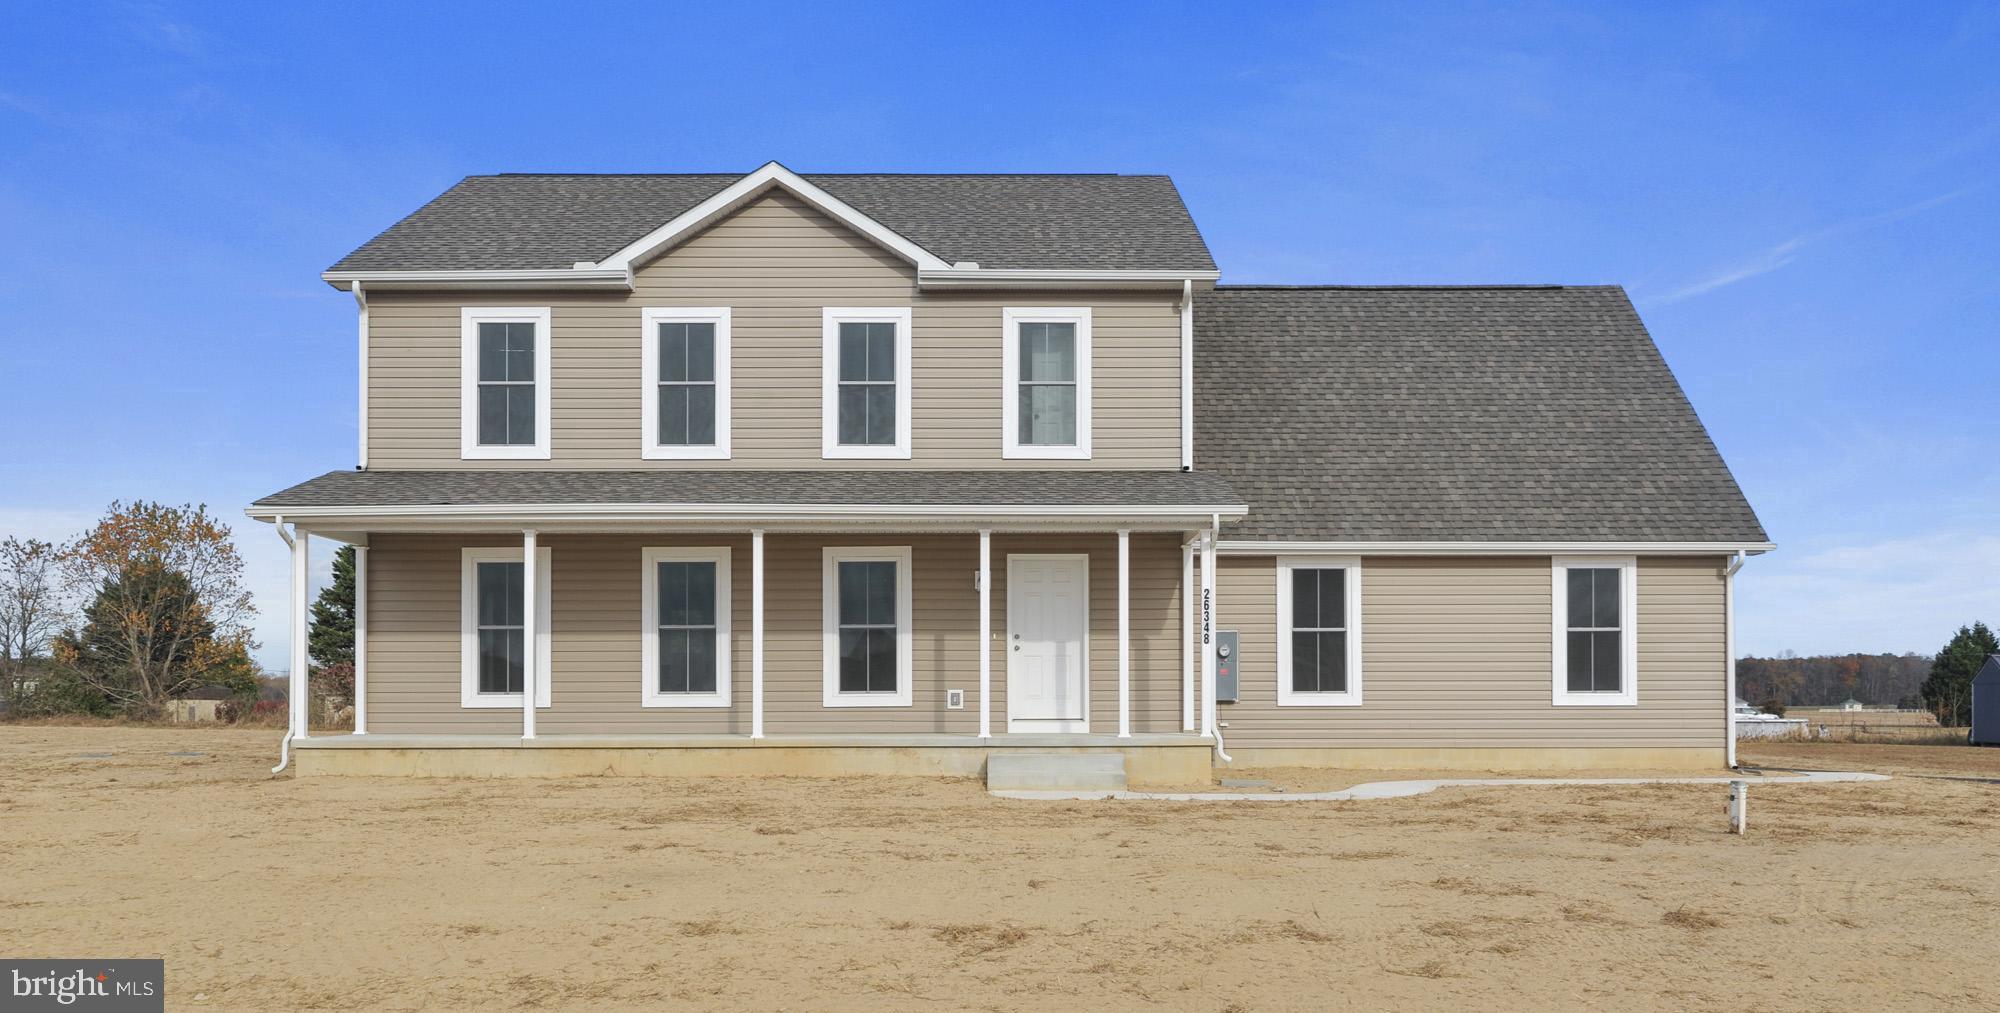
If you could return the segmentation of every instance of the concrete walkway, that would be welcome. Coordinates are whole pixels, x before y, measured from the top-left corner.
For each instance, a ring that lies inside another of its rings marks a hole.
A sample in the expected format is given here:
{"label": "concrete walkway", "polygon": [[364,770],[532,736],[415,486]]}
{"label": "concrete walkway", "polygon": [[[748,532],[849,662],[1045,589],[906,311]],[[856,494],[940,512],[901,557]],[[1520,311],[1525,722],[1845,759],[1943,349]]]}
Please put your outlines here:
{"label": "concrete walkway", "polygon": [[1775,784],[1861,782],[1888,780],[1888,775],[1860,772],[1809,771],[1787,776],[1698,777],[1683,778],[1596,778],[1447,779],[1369,782],[1338,791],[1289,793],[1271,792],[1167,792],[996,790],[989,793],[997,797],[1028,800],[1094,800],[1227,801],[1345,801],[1411,797],[1447,787],[1563,786],[1604,786],[1657,784],[1704,784],[1725,785],[1738,780],[1754,785]]}

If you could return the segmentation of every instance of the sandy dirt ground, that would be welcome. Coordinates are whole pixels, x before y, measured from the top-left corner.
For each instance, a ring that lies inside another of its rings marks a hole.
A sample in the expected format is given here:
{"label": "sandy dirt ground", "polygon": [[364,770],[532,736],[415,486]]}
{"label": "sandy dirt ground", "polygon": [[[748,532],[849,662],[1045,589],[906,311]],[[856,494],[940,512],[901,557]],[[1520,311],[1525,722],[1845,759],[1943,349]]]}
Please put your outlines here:
{"label": "sandy dirt ground", "polygon": [[[1906,776],[1884,783],[1755,787],[1748,837],[1725,834],[1724,788],[1681,786],[1450,789],[1412,799],[1340,803],[1036,803],[990,799],[974,781],[915,779],[445,781],[268,777],[277,736],[260,732],[0,726],[0,956],[164,956],[172,1009],[1174,1009],[1218,1011],[1356,1009],[1989,1009],[2000,983],[1993,947],[2000,906],[2000,784]],[[1754,763],[2000,776],[2000,750],[1803,744],[1743,751]]]}

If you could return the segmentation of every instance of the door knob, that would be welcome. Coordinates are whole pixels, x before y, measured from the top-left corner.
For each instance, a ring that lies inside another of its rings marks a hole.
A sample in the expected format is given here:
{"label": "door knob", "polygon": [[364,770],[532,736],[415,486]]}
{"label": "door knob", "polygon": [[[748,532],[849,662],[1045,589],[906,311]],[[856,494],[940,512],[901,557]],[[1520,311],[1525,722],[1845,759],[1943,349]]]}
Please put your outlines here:
{"label": "door knob", "polygon": [[1017,644],[1013,646],[1013,650],[1018,651],[1022,648]]}

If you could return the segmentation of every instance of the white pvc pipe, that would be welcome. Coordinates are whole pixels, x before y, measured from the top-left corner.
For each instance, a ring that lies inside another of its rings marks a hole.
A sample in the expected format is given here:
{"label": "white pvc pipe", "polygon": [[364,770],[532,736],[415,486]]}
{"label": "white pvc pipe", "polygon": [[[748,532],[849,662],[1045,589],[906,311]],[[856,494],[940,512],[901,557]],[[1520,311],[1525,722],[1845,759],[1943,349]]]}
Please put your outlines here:
{"label": "white pvc pipe", "polygon": [[1117,533],[1118,559],[1118,587],[1117,610],[1118,632],[1118,670],[1119,738],[1131,738],[1130,649],[1130,530],[1121,528]]}
{"label": "white pvc pipe", "polygon": [[351,283],[351,292],[357,304],[359,341],[358,362],[358,466],[365,471],[369,462],[369,310],[362,282],[356,280]]}

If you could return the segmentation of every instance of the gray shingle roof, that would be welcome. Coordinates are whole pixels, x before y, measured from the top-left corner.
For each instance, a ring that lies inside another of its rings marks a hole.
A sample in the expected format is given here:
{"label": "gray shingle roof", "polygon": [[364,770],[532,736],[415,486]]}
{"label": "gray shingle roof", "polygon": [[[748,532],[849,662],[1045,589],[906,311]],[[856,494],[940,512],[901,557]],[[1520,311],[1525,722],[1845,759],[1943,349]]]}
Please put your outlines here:
{"label": "gray shingle roof", "polygon": [[[1158,175],[1072,174],[1014,175],[805,174],[806,179],[947,262],[972,261],[987,269],[1215,270],[1214,262],[1170,178]],[[509,174],[468,177],[339,261],[331,270],[557,269],[602,260],[741,178],[736,174],[561,175]]]}
{"label": "gray shingle roof", "polygon": [[1620,287],[1224,287],[1196,305],[1196,460],[1198,471],[1223,473],[1250,505],[1250,515],[1229,530],[1229,538],[1309,540],[1411,540],[1766,541],[1765,532]]}
{"label": "gray shingle roof", "polygon": [[256,501],[262,507],[355,506],[651,504],[729,505],[734,504],[831,505],[1162,506],[1227,507],[1241,504],[1226,480],[1212,474],[1163,471],[833,471],[667,471],[334,471]]}

